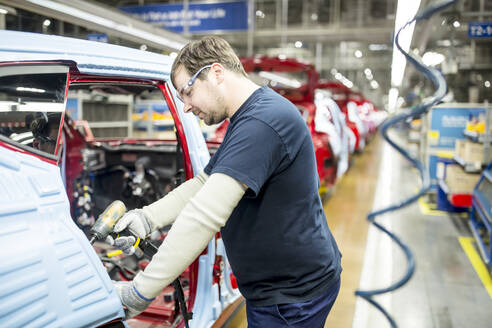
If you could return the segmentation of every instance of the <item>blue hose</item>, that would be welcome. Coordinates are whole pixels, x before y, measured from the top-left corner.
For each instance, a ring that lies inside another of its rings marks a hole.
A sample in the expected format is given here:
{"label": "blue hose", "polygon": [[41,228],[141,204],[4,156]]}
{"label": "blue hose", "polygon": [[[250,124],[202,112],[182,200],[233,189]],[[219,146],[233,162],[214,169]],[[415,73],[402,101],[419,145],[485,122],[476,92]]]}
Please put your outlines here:
{"label": "blue hose", "polygon": [[457,0],[444,0],[436,3],[427,7],[421,12],[399,29],[395,39],[395,43],[400,52],[406,57],[406,59],[428,78],[433,84],[436,90],[431,98],[413,108],[409,113],[397,115],[387,120],[381,127],[380,132],[384,139],[416,168],[419,172],[422,181],[422,185],[419,191],[414,195],[398,203],[379,210],[374,211],[367,215],[367,220],[390,237],[403,251],[407,260],[407,271],[401,279],[388,287],[374,290],[356,290],[355,295],[361,297],[374,306],[386,317],[392,328],[396,328],[397,324],[388,312],[378,303],[372,298],[374,296],[393,291],[405,285],[411,278],[415,270],[415,260],[413,254],[408,246],[404,243],[397,236],[374,220],[377,216],[400,209],[416,201],[430,189],[430,181],[428,173],[423,163],[416,158],[412,157],[408,152],[394,142],[388,135],[388,131],[393,125],[411,118],[415,119],[426,113],[431,107],[440,102],[447,92],[447,87],[445,79],[437,69],[425,66],[419,57],[404,51],[399,44],[399,35],[402,30],[413,23],[421,20],[430,18],[432,15],[448,6],[457,2]]}

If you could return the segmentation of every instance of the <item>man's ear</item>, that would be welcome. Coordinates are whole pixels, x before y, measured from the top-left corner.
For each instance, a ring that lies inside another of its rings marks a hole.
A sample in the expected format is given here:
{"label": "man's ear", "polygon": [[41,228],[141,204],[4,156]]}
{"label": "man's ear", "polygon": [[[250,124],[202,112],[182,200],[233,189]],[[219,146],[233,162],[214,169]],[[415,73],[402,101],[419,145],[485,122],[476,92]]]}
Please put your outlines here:
{"label": "man's ear", "polygon": [[218,63],[214,63],[211,67],[211,72],[212,72],[214,77],[217,84],[219,84],[223,83],[225,76],[225,69],[222,64]]}

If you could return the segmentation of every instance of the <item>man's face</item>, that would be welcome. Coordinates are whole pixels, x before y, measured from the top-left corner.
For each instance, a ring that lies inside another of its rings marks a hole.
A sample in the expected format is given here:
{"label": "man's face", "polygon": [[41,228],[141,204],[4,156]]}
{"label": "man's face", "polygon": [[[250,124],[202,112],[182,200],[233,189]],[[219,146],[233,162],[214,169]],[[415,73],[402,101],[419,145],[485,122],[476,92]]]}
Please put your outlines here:
{"label": "man's face", "polygon": [[42,151],[46,152],[50,154],[54,154],[56,149],[56,143],[58,135],[58,129],[56,128],[52,128],[51,130],[50,128],[49,136],[44,136],[43,138],[37,137],[34,138],[33,143],[33,147]]}
{"label": "man's face", "polygon": [[218,124],[228,117],[223,97],[216,86],[214,72],[214,66],[201,72],[203,80],[197,77],[191,86],[187,86],[192,76],[190,76],[184,67],[180,66],[176,71],[175,80],[177,92],[184,103],[184,112],[192,112],[205,122],[208,125]]}

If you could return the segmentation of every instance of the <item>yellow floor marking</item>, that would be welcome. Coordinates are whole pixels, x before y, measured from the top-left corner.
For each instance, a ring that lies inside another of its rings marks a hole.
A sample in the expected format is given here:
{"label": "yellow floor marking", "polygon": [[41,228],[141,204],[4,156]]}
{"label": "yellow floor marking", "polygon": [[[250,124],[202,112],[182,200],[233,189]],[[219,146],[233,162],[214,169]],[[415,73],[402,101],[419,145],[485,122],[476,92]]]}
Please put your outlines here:
{"label": "yellow floor marking", "polygon": [[479,254],[477,253],[476,249],[473,245],[474,239],[473,237],[459,237],[459,241],[463,249],[468,257],[489,295],[492,300],[492,278],[487,268]]}
{"label": "yellow floor marking", "polygon": [[432,205],[428,203],[424,200],[424,196],[422,197],[420,197],[418,201],[420,209],[422,214],[428,215],[443,216],[447,215],[447,212],[438,210],[435,210]]}

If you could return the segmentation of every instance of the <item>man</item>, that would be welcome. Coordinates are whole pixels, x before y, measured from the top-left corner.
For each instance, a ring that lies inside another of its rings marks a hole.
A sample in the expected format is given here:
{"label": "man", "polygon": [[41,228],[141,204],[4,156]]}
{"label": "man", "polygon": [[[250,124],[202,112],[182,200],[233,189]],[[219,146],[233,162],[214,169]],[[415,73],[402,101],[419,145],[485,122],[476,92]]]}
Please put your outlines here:
{"label": "man", "polygon": [[[118,223],[114,230],[120,231],[127,227],[140,237],[144,237],[155,229],[174,223],[158,252],[144,271],[139,273],[131,283],[117,283],[116,286],[129,317],[138,314],[199,255],[216,233],[220,230],[233,271],[237,278],[239,288],[247,303],[248,327],[322,327],[339,291],[341,267],[338,248],[329,230],[317,190],[319,182],[312,140],[307,127],[294,105],[267,87],[260,87],[249,80],[239,60],[228,43],[219,37],[206,37],[200,40],[191,42],[180,51],[172,67],[171,80],[184,104],[184,112],[192,112],[209,125],[219,123],[229,117],[230,123],[223,142],[202,173],[181,185],[162,199],[144,208],[128,212]],[[132,252],[133,237],[121,237],[114,242],[127,252]]]}
{"label": "man", "polygon": [[37,149],[50,154],[54,154],[55,153],[61,117],[60,113],[37,112],[34,114],[28,114],[26,117],[26,125],[32,132],[34,138],[33,141],[32,146]]}

